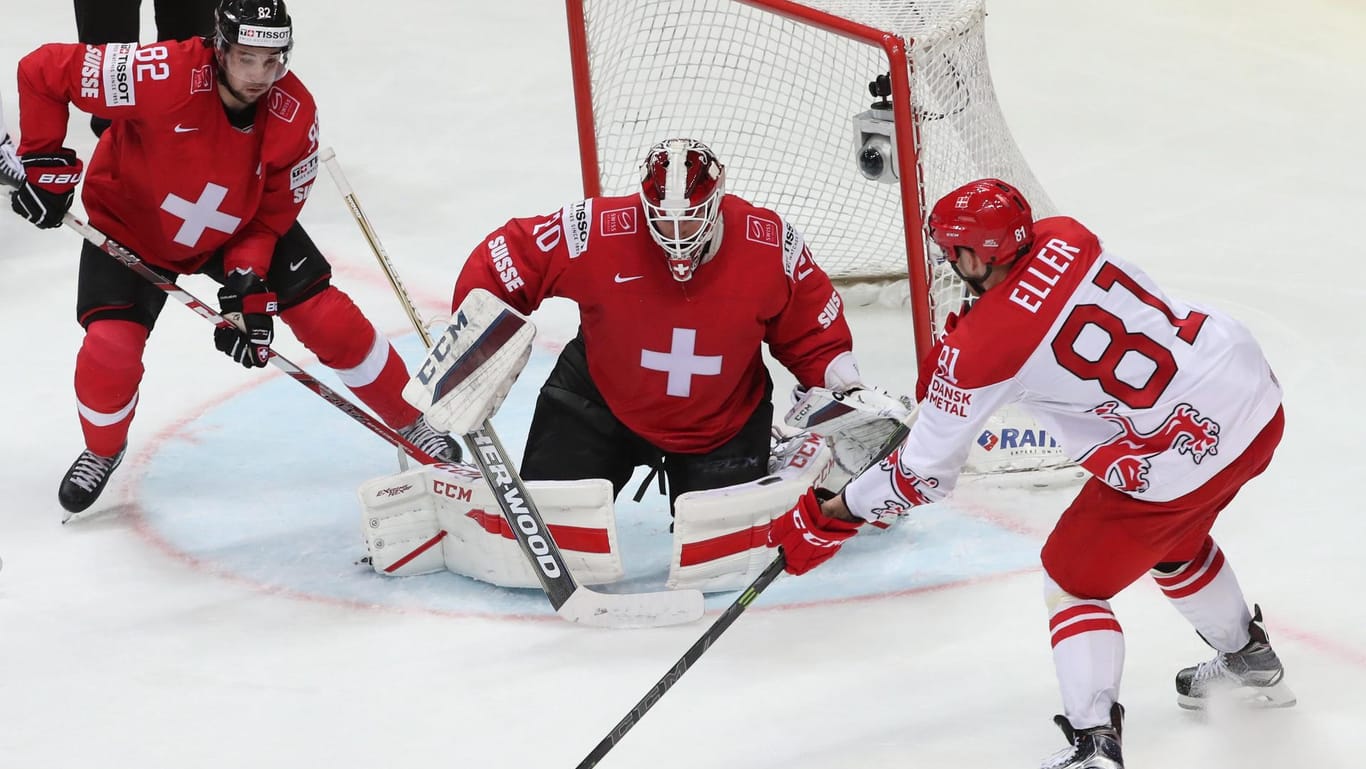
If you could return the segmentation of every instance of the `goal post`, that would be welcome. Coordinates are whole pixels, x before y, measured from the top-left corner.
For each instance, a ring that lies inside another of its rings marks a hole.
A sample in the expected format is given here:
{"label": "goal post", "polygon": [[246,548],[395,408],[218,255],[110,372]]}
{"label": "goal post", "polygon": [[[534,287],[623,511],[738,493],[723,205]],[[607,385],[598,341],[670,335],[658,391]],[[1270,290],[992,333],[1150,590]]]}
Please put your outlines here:
{"label": "goal post", "polygon": [[[1013,141],[997,100],[986,59],[984,0],[566,0],[584,195],[624,195],[639,188],[638,167],[648,147],[665,138],[684,135],[708,143],[727,166],[727,190],[780,213],[802,232],[817,262],[842,286],[858,282],[896,285],[909,305],[917,359],[941,336],[947,314],[960,310],[970,295],[927,237],[928,210],[942,194],[982,176],[1002,178],[1023,190],[1038,217],[1053,214],[1052,205]],[[969,471],[1000,472],[1060,464],[1061,452],[1046,445],[1046,436],[1021,415],[1006,415],[1006,421],[993,420],[999,434],[981,439],[970,460]]]}

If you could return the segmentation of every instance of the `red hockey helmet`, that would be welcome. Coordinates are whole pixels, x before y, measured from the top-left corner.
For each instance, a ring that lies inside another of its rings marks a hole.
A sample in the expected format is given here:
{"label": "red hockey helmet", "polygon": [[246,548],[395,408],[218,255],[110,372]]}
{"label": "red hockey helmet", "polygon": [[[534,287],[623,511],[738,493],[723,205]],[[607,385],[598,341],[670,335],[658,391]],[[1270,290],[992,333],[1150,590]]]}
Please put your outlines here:
{"label": "red hockey helmet", "polygon": [[724,190],[724,167],[709,147],[693,139],[669,139],[652,146],[641,166],[642,185],[640,194],[650,233],[657,244],[665,251],[671,273],[676,280],[682,282],[690,279],[715,231]]}
{"label": "red hockey helmet", "polygon": [[958,262],[957,247],[971,248],[986,265],[1008,264],[1029,251],[1033,241],[1033,218],[1030,206],[1018,189],[998,179],[989,178],[970,182],[945,195],[934,205],[929,221],[931,237],[951,264]]}

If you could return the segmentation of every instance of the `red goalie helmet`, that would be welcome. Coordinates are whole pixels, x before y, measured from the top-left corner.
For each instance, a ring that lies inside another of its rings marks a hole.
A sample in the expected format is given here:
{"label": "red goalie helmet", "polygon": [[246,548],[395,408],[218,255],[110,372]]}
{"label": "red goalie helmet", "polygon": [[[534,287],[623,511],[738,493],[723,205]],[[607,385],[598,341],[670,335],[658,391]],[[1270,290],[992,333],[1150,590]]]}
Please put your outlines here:
{"label": "red goalie helmet", "polygon": [[657,244],[665,251],[671,274],[679,282],[689,281],[715,231],[724,190],[724,168],[710,148],[698,141],[689,139],[670,139],[652,146],[641,166],[642,185],[640,194],[650,233]]}
{"label": "red goalie helmet", "polygon": [[1008,264],[1029,251],[1033,241],[1033,218],[1030,206],[1018,189],[1003,181],[989,178],[970,182],[948,193],[935,204],[929,220],[931,238],[943,250],[946,260],[957,263],[956,247],[971,248],[986,265]]}

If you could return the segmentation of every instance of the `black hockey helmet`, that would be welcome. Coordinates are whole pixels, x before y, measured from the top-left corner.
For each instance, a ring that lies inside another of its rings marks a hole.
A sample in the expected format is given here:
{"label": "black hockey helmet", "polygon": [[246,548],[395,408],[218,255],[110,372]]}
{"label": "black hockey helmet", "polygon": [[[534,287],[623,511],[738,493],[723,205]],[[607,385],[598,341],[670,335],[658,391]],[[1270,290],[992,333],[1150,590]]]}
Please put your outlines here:
{"label": "black hockey helmet", "polygon": [[[232,94],[242,101],[249,102],[253,99],[233,89],[225,74],[231,70],[238,79],[257,83],[277,81],[286,74],[293,42],[292,23],[283,0],[220,0],[215,11],[215,28],[213,41],[218,67],[218,81],[227,86]],[[252,49],[269,49],[272,53],[266,54]]]}
{"label": "black hockey helmet", "polygon": [[291,51],[293,42],[292,25],[284,0],[220,0],[215,12],[215,46],[222,49],[231,44],[280,49],[285,53]]}

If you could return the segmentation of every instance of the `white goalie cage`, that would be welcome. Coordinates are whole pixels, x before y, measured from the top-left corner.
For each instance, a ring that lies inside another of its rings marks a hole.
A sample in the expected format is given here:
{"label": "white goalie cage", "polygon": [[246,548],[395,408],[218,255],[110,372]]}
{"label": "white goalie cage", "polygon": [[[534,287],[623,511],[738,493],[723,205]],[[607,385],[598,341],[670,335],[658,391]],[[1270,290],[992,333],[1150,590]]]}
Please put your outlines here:
{"label": "white goalie cage", "polygon": [[[969,294],[926,237],[928,207],[953,188],[979,177],[999,177],[1022,189],[1038,217],[1053,215],[1053,206],[1018,150],[996,99],[986,56],[984,0],[813,0],[800,4],[786,0],[566,0],[585,196],[628,194],[638,189],[640,160],[654,142],[679,135],[698,139],[712,147],[727,166],[727,190],[780,213],[801,230],[817,260],[839,285],[849,303],[876,301],[910,304],[918,359],[941,334],[945,317],[962,306]],[[1010,408],[993,416],[972,452],[965,472],[992,473],[1059,467],[1070,462],[1032,420]],[[869,85],[881,74],[889,81],[896,177],[893,183],[870,181],[859,170],[855,115],[869,110],[875,100]]]}

